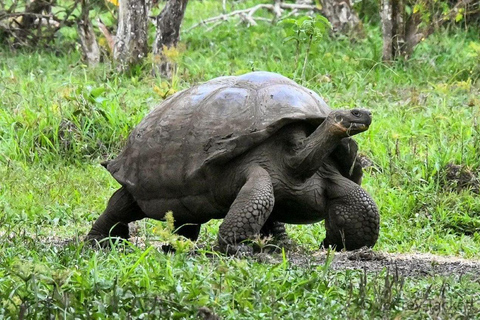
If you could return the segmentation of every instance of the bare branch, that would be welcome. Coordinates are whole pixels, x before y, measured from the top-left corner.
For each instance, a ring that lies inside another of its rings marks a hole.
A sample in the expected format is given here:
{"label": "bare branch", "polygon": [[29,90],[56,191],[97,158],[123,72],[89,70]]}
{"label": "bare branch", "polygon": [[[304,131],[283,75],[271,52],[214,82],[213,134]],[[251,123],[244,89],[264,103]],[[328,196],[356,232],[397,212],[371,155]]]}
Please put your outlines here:
{"label": "bare branch", "polygon": [[[16,46],[27,46],[41,42],[46,44],[52,41],[55,37],[57,31],[64,26],[70,26],[77,25],[77,18],[71,14],[77,7],[80,0],[71,1],[72,5],[63,7],[56,5],[56,0],[37,0],[35,1],[28,1],[28,5],[22,8],[17,8],[17,4],[21,1],[13,1],[9,8],[5,9],[2,1],[3,8],[0,12],[0,30],[12,39],[6,41]],[[52,6],[55,6],[55,10],[51,10]]]}
{"label": "bare branch", "polygon": [[100,18],[97,19],[99,29],[107,40],[108,49],[110,50],[110,53],[113,53],[114,49],[115,40],[115,36],[110,33],[106,26]]}
{"label": "bare branch", "polygon": [[238,16],[245,21],[250,25],[257,25],[256,21],[271,21],[273,20],[260,17],[254,17],[254,14],[261,9],[265,9],[275,14],[275,18],[279,18],[282,12],[282,9],[287,10],[299,10],[320,11],[315,5],[301,4],[294,4],[279,2],[274,3],[276,4],[259,4],[255,6],[250,8],[232,11],[232,12],[209,18],[202,21],[193,25],[188,29],[184,32],[189,32],[194,29],[200,26],[204,26],[213,23],[217,26],[219,21],[221,22],[226,21],[233,17]]}

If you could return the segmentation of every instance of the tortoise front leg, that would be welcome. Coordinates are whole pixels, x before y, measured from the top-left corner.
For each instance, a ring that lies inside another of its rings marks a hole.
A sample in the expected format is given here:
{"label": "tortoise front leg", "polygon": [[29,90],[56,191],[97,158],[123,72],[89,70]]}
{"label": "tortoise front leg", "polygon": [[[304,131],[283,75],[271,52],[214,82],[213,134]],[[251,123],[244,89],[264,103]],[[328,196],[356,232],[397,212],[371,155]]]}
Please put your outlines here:
{"label": "tortoise front leg", "polygon": [[260,234],[261,229],[267,220],[274,206],[274,201],[273,188],[270,177],[267,171],[259,166],[255,166],[248,171],[245,184],[244,184],[230,208],[219,230],[218,239],[220,250],[229,254],[235,254],[239,253],[250,254],[253,252],[253,248],[240,242],[251,239]]}
{"label": "tortoise front leg", "polygon": [[378,239],[379,233],[379,225],[380,221],[379,214],[376,204],[366,191],[357,185],[354,185],[345,196],[329,201],[328,216],[325,221],[326,231],[326,237],[322,244],[326,248],[329,246],[336,247],[337,250],[342,249],[351,250],[358,249],[364,246],[373,247]]}
{"label": "tortoise front leg", "polygon": [[129,237],[128,223],[134,221],[142,219],[146,217],[131,194],[123,187],[122,187],[113,194],[109,201],[106,209],[95,222],[85,240],[88,241],[96,241],[101,242],[104,238],[113,237],[128,239]]}

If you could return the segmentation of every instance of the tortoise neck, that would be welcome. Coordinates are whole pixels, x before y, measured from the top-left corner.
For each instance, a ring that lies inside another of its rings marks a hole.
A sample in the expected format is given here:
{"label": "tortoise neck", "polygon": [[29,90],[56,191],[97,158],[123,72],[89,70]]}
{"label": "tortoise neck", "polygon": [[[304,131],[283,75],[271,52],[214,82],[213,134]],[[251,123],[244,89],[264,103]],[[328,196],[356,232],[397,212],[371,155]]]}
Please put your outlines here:
{"label": "tortoise neck", "polygon": [[331,124],[327,119],[310,135],[301,141],[296,148],[296,153],[287,159],[288,165],[292,170],[292,173],[303,178],[309,178],[321,167],[331,153],[339,144],[341,139],[345,137],[337,132],[335,124]]}

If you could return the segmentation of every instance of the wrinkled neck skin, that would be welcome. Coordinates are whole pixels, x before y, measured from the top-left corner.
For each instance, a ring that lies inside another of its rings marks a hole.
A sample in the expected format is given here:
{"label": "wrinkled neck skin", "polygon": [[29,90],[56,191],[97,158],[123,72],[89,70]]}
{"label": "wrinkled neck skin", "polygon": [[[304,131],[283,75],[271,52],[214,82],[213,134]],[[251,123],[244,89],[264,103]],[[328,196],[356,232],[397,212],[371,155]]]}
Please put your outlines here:
{"label": "wrinkled neck skin", "polygon": [[327,196],[330,200],[336,199],[340,199],[350,194],[360,187],[355,183],[349,179],[340,174],[337,168],[332,164],[327,161],[319,170],[320,176],[327,181],[328,181],[326,190]]}
{"label": "wrinkled neck skin", "polygon": [[314,173],[318,171],[327,158],[331,153],[339,144],[342,139],[347,136],[344,131],[339,126],[332,122],[330,118],[327,118],[313,133],[299,142],[295,148],[295,154],[287,159],[287,164],[294,176],[300,177],[305,179],[311,177]]}

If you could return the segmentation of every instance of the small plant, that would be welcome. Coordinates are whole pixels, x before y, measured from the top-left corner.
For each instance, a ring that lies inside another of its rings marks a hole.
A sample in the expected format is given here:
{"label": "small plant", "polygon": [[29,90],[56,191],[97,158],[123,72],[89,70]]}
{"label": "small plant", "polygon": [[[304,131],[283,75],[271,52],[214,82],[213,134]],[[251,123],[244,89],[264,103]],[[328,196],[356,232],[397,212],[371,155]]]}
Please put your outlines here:
{"label": "small plant", "polygon": [[191,250],[194,246],[193,242],[174,233],[175,232],[173,212],[169,211],[165,214],[165,223],[157,222],[157,223],[153,230],[154,234],[158,235],[161,241],[168,243],[176,252],[187,252]]}
{"label": "small plant", "polygon": [[169,70],[170,75],[167,80],[166,78],[159,78],[159,84],[154,84],[153,91],[159,95],[163,99],[164,99],[180,90],[181,79],[178,68],[178,64],[181,60],[183,53],[186,49],[186,45],[179,43],[176,47],[172,46],[172,47],[163,46],[161,54],[148,54],[148,60],[151,64],[153,69],[154,69],[156,65],[160,65],[164,62],[165,67],[170,69]]}
{"label": "small plant", "polygon": [[477,42],[471,41],[468,47],[470,50],[470,54],[469,52],[468,57],[473,59],[474,61],[476,60],[477,61],[476,66],[473,71],[472,69],[470,72],[470,73],[475,74],[476,78],[480,77],[480,42]]}
{"label": "small plant", "polygon": [[296,48],[295,59],[295,72],[297,71],[300,52],[301,47],[306,44],[306,50],[302,70],[301,78],[305,80],[305,71],[311,47],[313,42],[318,40],[325,36],[331,28],[331,23],[323,16],[317,14],[314,18],[309,16],[304,16],[298,19],[293,19],[291,18],[282,20],[280,23],[285,27],[286,37],[284,38],[284,42],[295,41]]}

